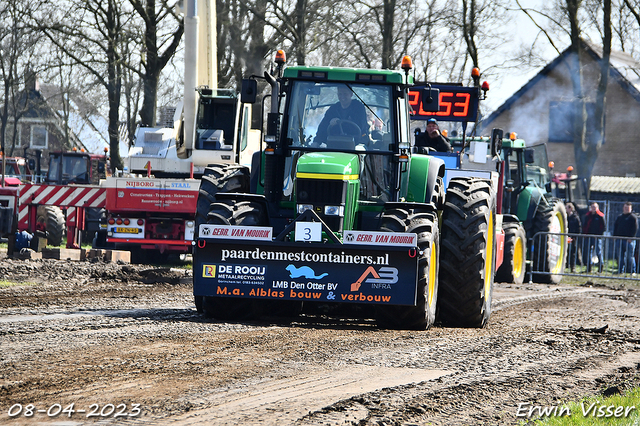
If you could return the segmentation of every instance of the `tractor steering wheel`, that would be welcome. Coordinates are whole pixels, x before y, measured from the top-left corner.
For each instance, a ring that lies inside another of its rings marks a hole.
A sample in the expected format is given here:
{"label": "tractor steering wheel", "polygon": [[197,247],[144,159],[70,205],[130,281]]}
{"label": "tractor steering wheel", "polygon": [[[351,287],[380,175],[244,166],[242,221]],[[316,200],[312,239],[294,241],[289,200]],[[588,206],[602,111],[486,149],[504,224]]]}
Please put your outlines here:
{"label": "tractor steering wheel", "polygon": [[362,135],[362,132],[360,128],[355,122],[348,120],[343,120],[339,119],[333,124],[328,125],[327,134],[333,136],[351,136],[358,137]]}

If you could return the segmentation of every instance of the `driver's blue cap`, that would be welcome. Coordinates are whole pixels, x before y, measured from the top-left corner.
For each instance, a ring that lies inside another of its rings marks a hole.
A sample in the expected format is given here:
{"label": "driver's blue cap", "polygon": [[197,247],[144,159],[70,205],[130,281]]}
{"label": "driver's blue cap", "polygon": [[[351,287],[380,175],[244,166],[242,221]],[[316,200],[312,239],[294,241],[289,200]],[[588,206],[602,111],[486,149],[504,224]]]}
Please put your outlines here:
{"label": "driver's blue cap", "polygon": [[429,118],[427,121],[427,125],[432,123],[437,125],[438,124],[436,119],[434,118]]}

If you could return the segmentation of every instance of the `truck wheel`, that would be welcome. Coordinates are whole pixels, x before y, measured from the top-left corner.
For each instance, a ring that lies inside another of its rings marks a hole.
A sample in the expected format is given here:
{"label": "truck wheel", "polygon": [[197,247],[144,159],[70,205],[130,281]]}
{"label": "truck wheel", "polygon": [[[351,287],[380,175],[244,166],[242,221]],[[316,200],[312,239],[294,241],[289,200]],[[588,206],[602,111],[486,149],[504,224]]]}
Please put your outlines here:
{"label": "truck wheel", "polygon": [[53,246],[60,246],[62,243],[66,228],[65,217],[60,207],[46,205],[42,205],[37,207],[37,223],[47,231],[47,243]]}
{"label": "truck wheel", "polygon": [[85,211],[85,230],[82,237],[84,243],[89,244],[93,242],[96,237],[97,232],[100,231],[100,226],[101,220],[106,219],[106,209],[102,208],[86,208]]}
{"label": "truck wheel", "polygon": [[[229,199],[212,202],[206,215],[208,223],[222,225],[263,226],[267,224],[267,217],[261,204],[249,201],[240,201]],[[202,307],[204,315],[209,318],[215,318],[221,320],[245,320],[259,317],[262,312],[263,304],[258,301],[250,299],[210,296],[202,296]],[[196,307],[200,302],[197,295],[195,296]]]}
{"label": "truck wheel", "polygon": [[[384,232],[416,233],[418,237],[418,246],[421,252],[418,263],[417,301],[416,306],[392,306],[376,305],[376,318],[379,326],[384,328],[425,330],[435,322],[438,293],[438,271],[440,247],[437,217],[434,213],[418,211],[413,209],[389,209],[382,214],[380,230]],[[414,283],[404,283],[409,286]]]}
{"label": "truck wheel", "polygon": [[[533,271],[532,278],[534,282],[541,283],[560,283],[564,271],[567,253],[567,236],[558,234],[567,233],[567,217],[565,207],[563,202],[557,199],[552,199],[548,206],[544,206],[540,205],[534,217],[529,238],[533,245],[531,256]],[[539,232],[543,232],[550,233],[550,235],[533,238]],[[543,274],[535,272],[545,272]]]}
{"label": "truck wheel", "polygon": [[201,179],[197,203],[196,220],[196,231],[199,224],[207,222],[206,216],[210,209],[211,203],[216,202],[216,194],[220,192],[237,192],[248,193],[250,188],[250,174],[247,167],[233,164],[215,164],[207,167]]}
{"label": "truck wheel", "polygon": [[496,202],[491,183],[486,180],[477,178],[462,177],[452,179],[447,190],[446,199],[441,218],[441,252],[440,285],[438,303],[438,320],[445,325],[463,327],[484,327],[490,318],[492,293],[494,281],[496,244],[495,235],[495,216]]}
{"label": "truck wheel", "polygon": [[92,241],[92,248],[97,249],[114,249],[116,244],[112,243],[107,243],[107,230],[101,229],[95,233],[95,237]]}
{"label": "truck wheel", "polygon": [[502,225],[505,232],[504,255],[503,262],[496,273],[496,281],[507,283],[523,284],[526,271],[526,234],[524,228],[520,223],[511,222]]}

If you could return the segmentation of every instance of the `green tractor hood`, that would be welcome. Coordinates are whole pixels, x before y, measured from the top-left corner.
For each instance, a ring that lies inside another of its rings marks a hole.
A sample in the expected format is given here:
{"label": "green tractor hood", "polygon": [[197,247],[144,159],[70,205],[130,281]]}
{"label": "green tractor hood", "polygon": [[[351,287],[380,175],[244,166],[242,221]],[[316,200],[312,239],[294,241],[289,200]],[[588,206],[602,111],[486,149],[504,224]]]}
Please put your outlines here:
{"label": "green tractor hood", "polygon": [[348,153],[328,152],[316,152],[304,154],[298,159],[296,173],[297,178],[327,179],[348,180],[354,180],[359,178],[360,163],[357,155]]}
{"label": "green tractor hood", "polygon": [[296,167],[296,182],[295,201],[297,205],[302,205],[312,209],[335,230],[341,229],[352,230],[358,206],[358,199],[360,188],[360,160],[357,154],[333,152],[314,152],[305,154],[299,157]]}

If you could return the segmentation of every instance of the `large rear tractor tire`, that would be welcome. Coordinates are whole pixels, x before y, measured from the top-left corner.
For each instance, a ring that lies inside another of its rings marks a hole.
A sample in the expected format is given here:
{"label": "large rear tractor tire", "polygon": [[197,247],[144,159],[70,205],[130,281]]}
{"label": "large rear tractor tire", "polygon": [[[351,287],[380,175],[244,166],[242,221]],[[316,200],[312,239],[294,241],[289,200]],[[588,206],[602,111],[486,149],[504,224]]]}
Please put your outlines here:
{"label": "large rear tractor tire", "polygon": [[[196,218],[196,237],[199,230],[199,225],[203,223],[207,223],[207,215],[210,209],[211,204],[216,201],[216,194],[223,192],[240,192],[245,193],[249,192],[250,186],[250,171],[244,166],[229,164],[214,164],[207,167],[201,179],[197,203]],[[204,313],[202,296],[195,296],[195,303],[197,312]]]}
{"label": "large rear tractor tire", "polygon": [[452,179],[449,184],[441,220],[441,259],[439,283],[438,312],[438,319],[443,325],[461,327],[484,327],[490,318],[492,294],[494,281],[496,244],[495,233],[496,200],[490,181],[478,178],[463,177]]}
{"label": "large rear tractor tire", "polygon": [[443,205],[445,201],[445,191],[444,182],[443,178],[438,176],[436,180],[435,187],[430,200],[426,200],[431,202],[435,205],[437,210],[441,210]]}
{"label": "large rear tractor tire", "polygon": [[[564,203],[560,200],[556,199],[552,199],[548,205],[540,205],[533,220],[533,224],[530,230],[529,238],[533,246],[531,254],[533,271],[532,276],[533,281],[539,283],[560,283],[565,266],[567,254],[567,245],[568,243],[566,235],[559,235],[567,232],[567,217]],[[543,235],[533,238],[538,232],[550,233],[547,235]]]}
{"label": "large rear tractor tire", "polygon": [[504,255],[503,262],[496,272],[496,282],[523,284],[526,272],[526,249],[527,245],[526,234],[522,224],[514,222],[504,223],[503,228],[505,232]]}
{"label": "large rear tractor tire", "polygon": [[37,207],[37,217],[36,221],[47,231],[47,243],[52,246],[61,246],[66,229],[66,221],[63,213],[59,206],[42,205]]}
{"label": "large rear tractor tire", "polygon": [[[409,233],[416,233],[418,238],[418,246],[421,254],[418,261],[417,294],[416,306],[394,306],[376,305],[376,318],[379,326],[384,328],[424,330],[428,328],[435,322],[438,294],[439,238],[437,214],[429,212],[423,212],[412,209],[390,209],[382,214],[380,230],[384,232]],[[415,283],[402,283],[402,285],[415,285]]]}
{"label": "large rear tractor tire", "polygon": [[[206,215],[208,224],[247,226],[263,226],[267,224],[267,217],[263,207],[258,203],[247,201],[239,201],[231,199],[226,199],[211,203],[209,211]],[[202,296],[201,302],[199,302],[196,295],[196,306],[200,303],[205,317],[222,320],[241,321],[259,317],[266,305],[260,301],[249,299],[229,297],[209,296]]]}
{"label": "large rear tractor tire", "polygon": [[207,222],[206,216],[210,209],[210,205],[215,202],[217,193],[225,192],[248,193],[250,188],[250,173],[248,167],[232,164],[215,164],[207,167],[201,179],[197,203],[196,220],[196,228],[199,224]]}

